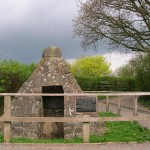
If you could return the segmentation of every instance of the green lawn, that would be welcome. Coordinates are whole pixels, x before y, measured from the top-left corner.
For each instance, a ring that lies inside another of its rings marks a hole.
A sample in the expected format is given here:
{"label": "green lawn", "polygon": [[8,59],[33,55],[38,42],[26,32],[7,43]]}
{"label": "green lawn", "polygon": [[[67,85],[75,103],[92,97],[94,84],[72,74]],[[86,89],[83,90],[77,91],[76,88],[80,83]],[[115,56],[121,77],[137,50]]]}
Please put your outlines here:
{"label": "green lawn", "polygon": [[105,134],[101,136],[93,135],[91,135],[90,142],[92,143],[109,142],[129,142],[133,141],[140,142],[150,141],[150,130],[147,129],[142,127],[136,122],[106,122],[107,130]]}
{"label": "green lawn", "polygon": [[[145,128],[139,125],[138,122],[134,122],[125,121],[121,122],[107,122],[106,125],[107,129],[105,134],[101,136],[93,135],[91,135],[90,140],[91,143],[108,142],[128,142],[132,141],[141,142],[150,141],[150,129]],[[98,114],[100,115],[98,116],[103,117],[115,117],[119,116],[110,112],[104,112]]]}

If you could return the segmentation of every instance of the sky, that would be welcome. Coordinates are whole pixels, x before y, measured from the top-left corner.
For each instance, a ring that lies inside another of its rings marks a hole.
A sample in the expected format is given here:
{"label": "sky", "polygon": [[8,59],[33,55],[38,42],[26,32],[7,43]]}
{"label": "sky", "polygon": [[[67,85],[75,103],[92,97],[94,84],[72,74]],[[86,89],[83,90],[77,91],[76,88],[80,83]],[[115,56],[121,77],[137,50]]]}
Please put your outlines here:
{"label": "sky", "polygon": [[43,49],[52,46],[57,46],[61,47],[64,59],[70,59],[70,60],[78,58],[85,56],[90,56],[102,54],[107,57],[108,62],[111,62],[113,69],[117,67],[116,58],[120,60],[119,65],[124,64],[131,56],[125,56],[125,53],[121,60],[121,59],[120,54],[116,53],[116,52],[111,54],[107,50],[107,45],[98,48],[97,52],[93,50],[84,51],[80,45],[80,38],[73,38],[73,20],[78,14],[77,0],[0,0],[0,59],[14,59],[24,63],[38,62],[41,58]]}

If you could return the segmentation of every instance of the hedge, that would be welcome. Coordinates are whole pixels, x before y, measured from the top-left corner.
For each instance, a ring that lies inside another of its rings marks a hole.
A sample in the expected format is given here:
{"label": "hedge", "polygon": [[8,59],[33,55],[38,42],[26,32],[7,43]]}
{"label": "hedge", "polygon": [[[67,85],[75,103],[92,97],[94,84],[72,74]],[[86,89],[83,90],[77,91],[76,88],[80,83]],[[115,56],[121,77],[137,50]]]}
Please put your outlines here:
{"label": "hedge", "polygon": [[111,76],[110,78],[109,76],[103,77],[99,77],[95,78],[91,77],[85,77],[78,76],[74,77],[76,78],[78,83],[83,91],[135,91],[136,89],[136,83],[135,79],[131,78],[122,78]]}

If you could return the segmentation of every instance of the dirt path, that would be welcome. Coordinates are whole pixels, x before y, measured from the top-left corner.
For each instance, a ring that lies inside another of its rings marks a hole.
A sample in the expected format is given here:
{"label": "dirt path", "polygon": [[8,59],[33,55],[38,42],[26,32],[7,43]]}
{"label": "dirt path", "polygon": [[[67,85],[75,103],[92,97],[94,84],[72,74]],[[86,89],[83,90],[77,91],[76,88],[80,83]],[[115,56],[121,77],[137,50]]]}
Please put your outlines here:
{"label": "dirt path", "polygon": [[[121,105],[129,107],[133,107],[133,100],[132,96],[124,96],[126,97],[121,97],[120,104],[121,102]],[[109,110],[114,113],[117,113],[117,106],[114,104],[117,104],[117,98],[112,98],[114,99],[110,99],[110,102],[113,104],[110,104]],[[133,111],[132,109],[124,108],[126,107],[121,107],[121,115],[124,116],[133,116]],[[99,112],[106,112],[106,104],[102,102],[99,102],[99,104],[98,108]],[[141,125],[150,129],[150,120],[145,120],[147,121],[139,121],[139,122]],[[138,115],[141,116],[146,115],[150,115],[150,113],[138,112]],[[149,110],[142,105],[140,104],[138,104],[138,108],[143,109],[149,111]]]}
{"label": "dirt path", "polygon": [[46,145],[42,144],[0,144],[0,150],[150,150],[150,143],[148,142],[146,143],[141,144],[133,143],[116,143],[98,144],[44,144]]}

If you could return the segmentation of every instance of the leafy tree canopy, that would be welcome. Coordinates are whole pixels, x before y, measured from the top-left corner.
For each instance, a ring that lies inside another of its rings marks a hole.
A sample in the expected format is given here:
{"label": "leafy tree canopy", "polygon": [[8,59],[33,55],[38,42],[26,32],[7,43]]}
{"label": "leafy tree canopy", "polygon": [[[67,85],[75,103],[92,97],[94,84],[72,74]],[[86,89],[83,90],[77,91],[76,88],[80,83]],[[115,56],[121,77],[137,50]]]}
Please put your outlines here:
{"label": "leafy tree canopy", "polygon": [[137,85],[137,89],[141,91],[150,91],[150,55],[149,53],[147,54],[142,54],[138,55],[134,58],[130,60],[128,64],[123,66],[119,68],[117,74],[119,75],[117,76],[124,77],[134,77],[136,79]]}
{"label": "leafy tree canopy", "polygon": [[86,0],[86,2],[85,2],[81,1],[79,1],[79,7],[80,9],[78,15],[74,20],[74,32],[75,36],[77,36],[81,37],[81,43],[84,49],[95,46],[95,48],[100,44],[105,42],[108,43],[111,48],[115,48],[119,49],[142,52],[150,52],[150,0]]}
{"label": "leafy tree canopy", "polygon": [[22,64],[17,61],[13,60],[1,60],[0,63],[0,87],[1,91],[8,92],[17,92],[21,86],[29,77],[32,73],[36,67],[36,65],[35,63],[27,64]]}
{"label": "leafy tree canopy", "polygon": [[72,73],[76,76],[98,77],[102,76],[106,76],[110,74],[111,72],[110,68],[110,64],[106,62],[105,58],[102,56],[95,56],[91,57],[85,57],[77,59],[75,63],[71,65],[71,69]]}

